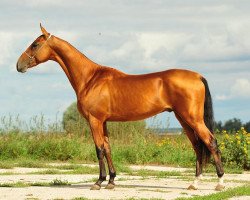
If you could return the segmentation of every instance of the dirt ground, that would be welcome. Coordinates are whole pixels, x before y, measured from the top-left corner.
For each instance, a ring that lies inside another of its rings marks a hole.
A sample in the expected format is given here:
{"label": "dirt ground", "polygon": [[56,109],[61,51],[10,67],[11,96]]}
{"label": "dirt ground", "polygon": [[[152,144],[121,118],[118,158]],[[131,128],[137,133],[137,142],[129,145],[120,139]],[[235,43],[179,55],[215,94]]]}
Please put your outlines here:
{"label": "dirt ground", "polygon": [[[176,177],[172,176],[164,178],[149,177],[133,176],[129,176],[125,174],[121,174],[117,176],[115,189],[109,190],[103,189],[108,182],[104,182],[103,187],[98,191],[89,190],[92,184],[93,184],[94,180],[99,175],[90,175],[86,174],[82,175],[68,174],[64,175],[60,174],[33,174],[31,173],[48,169],[24,168],[4,169],[0,169],[0,184],[8,183],[12,183],[12,184],[20,182],[25,183],[49,183],[56,179],[58,180],[67,181],[74,184],[63,186],[42,186],[20,187],[0,187],[0,200],[7,200],[38,199],[40,200],[55,199],[72,199],[76,198],[101,199],[126,199],[133,198],[137,199],[144,198],[148,199],[153,198],[172,200],[178,197],[188,197],[211,194],[216,192],[214,189],[217,183],[216,176],[211,174],[205,175],[204,179],[200,184],[198,190],[193,190],[191,191],[186,189],[192,181],[190,179],[190,169],[152,166],[130,166],[134,170],[144,169],[162,171],[179,171],[184,175]],[[246,172],[242,174],[235,174],[225,175],[226,188],[236,187],[242,185],[250,180],[250,173]],[[235,197],[234,200],[238,199],[241,200],[250,199],[250,197]],[[17,173],[15,174],[9,174],[11,173]]]}

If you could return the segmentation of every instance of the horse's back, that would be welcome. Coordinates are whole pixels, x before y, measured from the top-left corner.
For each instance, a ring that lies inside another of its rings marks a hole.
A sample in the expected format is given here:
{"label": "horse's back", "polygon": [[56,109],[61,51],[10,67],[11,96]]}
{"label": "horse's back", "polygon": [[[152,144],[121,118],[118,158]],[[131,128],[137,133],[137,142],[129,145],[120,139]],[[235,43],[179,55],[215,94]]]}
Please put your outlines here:
{"label": "horse's back", "polygon": [[[140,74],[136,75],[125,74],[121,72],[122,76],[118,73],[117,79],[121,78],[124,80],[138,81],[142,81],[147,80],[160,78],[166,80],[186,80],[191,81],[191,80],[195,81],[196,80],[200,80],[202,76],[198,73],[193,71],[182,69],[170,69],[168,70],[162,71],[144,74]],[[116,75],[113,77],[116,78]]]}

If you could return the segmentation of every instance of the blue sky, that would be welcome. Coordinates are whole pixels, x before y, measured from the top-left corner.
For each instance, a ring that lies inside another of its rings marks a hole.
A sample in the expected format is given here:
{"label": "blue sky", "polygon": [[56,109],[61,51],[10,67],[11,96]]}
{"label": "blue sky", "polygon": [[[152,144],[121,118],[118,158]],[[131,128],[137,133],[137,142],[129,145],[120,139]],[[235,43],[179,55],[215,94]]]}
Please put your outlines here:
{"label": "blue sky", "polygon": [[[130,0],[125,1],[117,0],[87,1],[45,0],[41,1],[29,0],[18,1],[10,0],[0,0],[0,43],[1,47],[0,56],[0,116],[19,114],[21,118],[28,119],[32,116],[42,114],[48,119],[53,120],[57,115],[60,119],[63,112],[72,102],[76,100],[74,92],[59,65],[52,61],[38,66],[24,74],[17,73],[15,66],[19,56],[36,37],[40,35],[39,23],[41,22],[46,29],[53,34],[69,42],[94,61],[100,64],[114,67],[125,72],[135,74],[146,73],[174,68],[183,68],[197,71],[207,78],[213,98],[214,103],[215,119],[224,121],[234,117],[240,118],[244,122],[250,121],[250,36],[250,14],[249,10],[250,2],[241,0],[237,1],[226,0],[216,1],[201,0],[182,1],[158,0],[154,1]],[[166,114],[157,118],[163,126],[168,123],[166,118],[170,118],[170,127],[179,126],[172,114]]]}

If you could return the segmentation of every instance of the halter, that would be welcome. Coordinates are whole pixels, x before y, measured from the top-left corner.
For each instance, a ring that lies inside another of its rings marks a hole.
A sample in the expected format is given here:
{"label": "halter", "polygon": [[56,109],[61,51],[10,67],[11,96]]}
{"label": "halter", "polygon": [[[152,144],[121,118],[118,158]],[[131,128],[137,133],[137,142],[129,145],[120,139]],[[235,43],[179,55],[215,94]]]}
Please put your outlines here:
{"label": "halter", "polygon": [[25,50],[25,54],[29,57],[30,60],[34,59],[37,54],[39,51],[44,45],[51,37],[53,35],[49,34],[48,38],[46,40],[40,47],[41,48],[38,48],[36,52],[35,52],[33,56],[29,55]]}

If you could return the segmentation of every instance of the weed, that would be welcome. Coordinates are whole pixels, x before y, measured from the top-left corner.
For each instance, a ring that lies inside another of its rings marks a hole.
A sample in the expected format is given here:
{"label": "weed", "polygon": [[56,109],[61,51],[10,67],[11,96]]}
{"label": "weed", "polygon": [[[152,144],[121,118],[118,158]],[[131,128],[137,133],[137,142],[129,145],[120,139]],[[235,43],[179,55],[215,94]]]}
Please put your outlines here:
{"label": "weed", "polygon": [[30,186],[26,183],[19,181],[15,183],[0,183],[0,187],[26,187]]}
{"label": "weed", "polygon": [[44,162],[44,161],[35,160],[27,159],[21,159],[23,160],[19,160],[18,163],[14,164],[19,167],[35,168],[46,168],[49,166],[45,163]]}
{"label": "weed", "polygon": [[129,174],[131,175],[135,175],[144,177],[149,176],[155,176],[157,178],[165,178],[171,176],[180,176],[182,175],[181,172],[175,171],[161,171],[147,170],[141,169],[143,170],[134,171],[131,173]]}
{"label": "weed", "polygon": [[67,180],[61,181],[63,180],[58,179],[55,179],[48,185],[53,186],[58,186],[71,185]]}
{"label": "weed", "polygon": [[48,170],[43,170],[35,172],[28,173],[31,174],[60,174],[64,173],[59,170],[55,169],[46,169]]}
{"label": "weed", "polygon": [[14,165],[13,161],[12,163],[10,162],[3,161],[1,162],[0,163],[0,169],[13,169]]}

